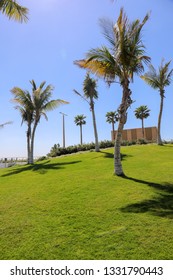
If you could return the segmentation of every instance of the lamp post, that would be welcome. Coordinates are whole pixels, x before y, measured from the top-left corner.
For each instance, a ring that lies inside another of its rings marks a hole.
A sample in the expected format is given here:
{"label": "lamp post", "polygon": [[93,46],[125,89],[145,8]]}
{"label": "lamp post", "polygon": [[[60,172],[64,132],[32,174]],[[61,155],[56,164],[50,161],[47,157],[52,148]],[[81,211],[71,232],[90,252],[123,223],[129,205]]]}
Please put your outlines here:
{"label": "lamp post", "polygon": [[62,118],[63,132],[63,148],[65,148],[65,116],[67,116],[67,115],[61,112],[59,113],[62,114]]}

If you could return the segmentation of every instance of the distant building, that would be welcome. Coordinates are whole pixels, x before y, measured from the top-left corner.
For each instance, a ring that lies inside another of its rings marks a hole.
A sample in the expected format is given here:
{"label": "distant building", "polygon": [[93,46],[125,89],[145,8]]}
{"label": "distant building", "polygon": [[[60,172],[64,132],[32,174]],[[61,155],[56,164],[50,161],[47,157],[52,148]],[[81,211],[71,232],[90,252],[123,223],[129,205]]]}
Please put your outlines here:
{"label": "distant building", "polygon": [[[135,141],[143,138],[142,132],[142,128],[135,128],[133,129],[124,129],[122,135],[122,140],[125,141]],[[144,132],[145,138],[144,136],[145,140],[146,140],[150,142],[156,142],[157,140],[157,127],[147,127],[145,129],[144,127]],[[111,134],[112,141],[114,141],[115,140],[117,131],[112,131]]]}

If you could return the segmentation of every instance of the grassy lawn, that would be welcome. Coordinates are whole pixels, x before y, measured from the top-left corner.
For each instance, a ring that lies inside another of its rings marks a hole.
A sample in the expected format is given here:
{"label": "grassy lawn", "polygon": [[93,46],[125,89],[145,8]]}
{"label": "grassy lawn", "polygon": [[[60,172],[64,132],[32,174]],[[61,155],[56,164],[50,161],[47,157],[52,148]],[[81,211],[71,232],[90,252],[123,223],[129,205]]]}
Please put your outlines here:
{"label": "grassy lawn", "polygon": [[166,145],[161,147],[156,145],[122,147],[123,159],[123,165],[127,178],[120,178],[113,175],[113,149],[103,150],[99,153],[91,152],[66,156],[40,162],[32,166],[18,166],[0,170],[0,237],[1,259],[62,259],[99,259],[173,259],[173,145]]}

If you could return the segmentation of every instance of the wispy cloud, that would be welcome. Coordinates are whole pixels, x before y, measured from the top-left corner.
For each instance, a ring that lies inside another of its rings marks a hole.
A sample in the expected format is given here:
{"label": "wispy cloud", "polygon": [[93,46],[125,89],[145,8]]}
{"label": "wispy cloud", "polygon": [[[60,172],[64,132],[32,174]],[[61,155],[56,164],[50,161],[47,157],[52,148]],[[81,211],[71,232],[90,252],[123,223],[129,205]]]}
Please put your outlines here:
{"label": "wispy cloud", "polygon": [[67,52],[63,47],[60,51],[60,57],[64,60],[66,60],[67,56]]}

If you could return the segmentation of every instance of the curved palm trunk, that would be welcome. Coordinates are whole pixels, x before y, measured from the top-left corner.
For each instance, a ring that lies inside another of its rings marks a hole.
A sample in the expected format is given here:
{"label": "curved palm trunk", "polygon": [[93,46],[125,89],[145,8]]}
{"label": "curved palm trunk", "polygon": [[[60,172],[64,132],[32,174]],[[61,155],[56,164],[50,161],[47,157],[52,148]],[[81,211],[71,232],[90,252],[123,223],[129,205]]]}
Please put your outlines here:
{"label": "curved palm trunk", "polygon": [[163,108],[164,91],[162,90],[160,93],[161,99],[160,106],[160,110],[158,120],[158,124],[157,139],[157,143],[158,145],[162,145],[163,143],[162,144],[161,133],[161,123]]}
{"label": "curved palm trunk", "polygon": [[120,152],[122,139],[122,135],[123,129],[127,119],[127,111],[132,102],[130,95],[131,95],[131,92],[129,88],[129,82],[126,78],[122,84],[123,90],[123,94],[121,104],[119,108],[119,123],[118,127],[115,141],[114,154],[114,173],[119,176],[123,176],[125,175],[123,171],[121,160],[121,154]]}
{"label": "curved palm trunk", "polygon": [[94,103],[92,98],[89,100],[91,100],[90,105],[91,110],[92,114],[93,124],[94,131],[95,141],[95,151],[98,152],[99,152],[99,148],[98,135],[97,131],[96,122],[94,107]]}
{"label": "curved palm trunk", "polygon": [[82,125],[80,125],[80,144],[82,145],[83,144],[82,133]]}

